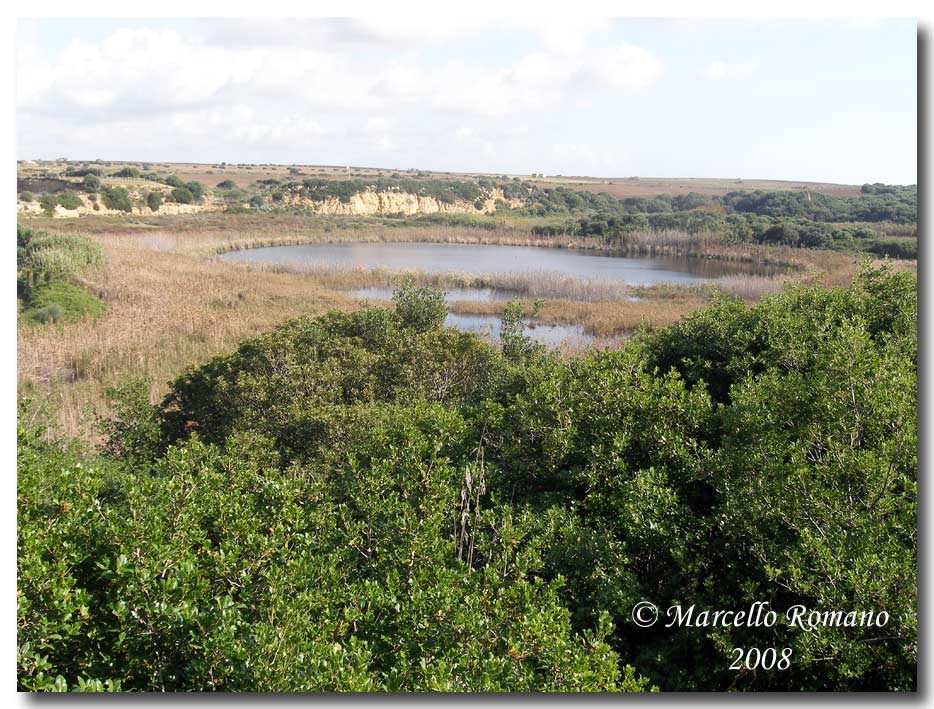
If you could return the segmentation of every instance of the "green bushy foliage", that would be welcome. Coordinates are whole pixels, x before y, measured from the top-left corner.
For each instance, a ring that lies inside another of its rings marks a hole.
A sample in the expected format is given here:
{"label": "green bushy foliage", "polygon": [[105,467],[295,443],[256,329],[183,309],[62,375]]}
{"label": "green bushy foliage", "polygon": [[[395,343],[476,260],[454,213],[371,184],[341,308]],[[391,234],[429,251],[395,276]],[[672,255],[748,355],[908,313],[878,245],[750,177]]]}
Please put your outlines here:
{"label": "green bushy foliage", "polygon": [[31,318],[37,322],[44,324],[49,323],[56,323],[62,321],[64,314],[64,309],[56,301],[39,308],[33,309],[30,313]]}
{"label": "green bushy foliage", "polygon": [[84,204],[79,195],[71,191],[67,191],[58,196],[58,203],[66,209],[72,210],[77,209]]}
{"label": "green bushy foliage", "polygon": [[95,174],[87,174],[82,181],[82,186],[85,191],[90,193],[97,192],[101,187],[101,181]]}
{"label": "green bushy foliage", "polygon": [[57,280],[66,280],[75,276],[85,269],[101,264],[103,257],[103,253],[99,246],[86,237],[58,234],[48,234],[17,225],[17,275],[18,291],[21,296],[28,298],[33,288],[39,285]]}
{"label": "green bushy foliage", "polygon": [[128,213],[132,211],[132,202],[128,190],[122,187],[102,188],[102,195],[105,206],[111,209],[122,211]]}
{"label": "green bushy foliage", "polygon": [[157,212],[163,203],[163,196],[161,192],[154,191],[147,194],[147,205],[152,212]]}
{"label": "green bushy foliage", "polygon": [[185,187],[191,194],[194,201],[201,201],[207,191],[204,185],[196,181],[193,181],[186,183]]}
{"label": "green bushy foliage", "polygon": [[40,322],[55,321],[72,322],[100,317],[104,310],[104,303],[85,287],[66,281],[56,280],[35,287],[31,292],[29,300],[29,311],[34,319]]}
{"label": "green bushy foliage", "polygon": [[412,328],[418,332],[424,332],[440,328],[447,314],[447,309],[443,292],[433,288],[420,287],[411,282],[407,282],[393,293],[393,301],[396,311],[404,326]]}
{"label": "green bushy foliage", "polygon": [[[635,691],[657,685],[665,690],[912,690],[917,685],[917,295],[912,275],[866,270],[847,288],[795,287],[751,307],[727,298],[665,330],[639,335],[619,350],[593,351],[562,359],[542,352],[522,358],[426,318],[375,307],[293,321],[181,376],[157,408],[138,382],[116,393],[115,415],[106,426],[106,455],[87,457],[19,429],[19,685],[24,689],[246,690]],[[881,633],[876,628],[638,627],[630,619],[631,606],[640,600],[738,611],[764,599],[780,614],[795,603],[821,610],[887,610],[893,620]],[[729,669],[732,647],[791,647],[792,665],[785,671],[737,673]],[[409,292],[414,312],[441,302]]]}
{"label": "green bushy foliage", "polygon": [[184,187],[177,187],[172,190],[170,194],[172,201],[181,204],[189,204],[195,201],[195,196],[188,188],[183,186]]}
{"label": "green bushy foliage", "polygon": [[111,177],[124,178],[139,178],[141,174],[139,169],[134,167],[126,167],[111,173]]}

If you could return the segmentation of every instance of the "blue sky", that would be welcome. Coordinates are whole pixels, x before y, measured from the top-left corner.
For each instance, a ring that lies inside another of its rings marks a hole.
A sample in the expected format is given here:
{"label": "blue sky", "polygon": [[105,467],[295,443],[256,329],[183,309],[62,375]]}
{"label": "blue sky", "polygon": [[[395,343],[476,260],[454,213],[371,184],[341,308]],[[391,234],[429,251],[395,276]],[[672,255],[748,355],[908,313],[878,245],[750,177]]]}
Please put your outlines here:
{"label": "blue sky", "polygon": [[909,20],[625,19],[444,20],[435,17],[425,20],[154,20],[136,19],[20,20],[17,43],[17,157],[48,158],[344,164],[442,170],[611,176],[681,176],[904,183],[916,182],[916,25]]}

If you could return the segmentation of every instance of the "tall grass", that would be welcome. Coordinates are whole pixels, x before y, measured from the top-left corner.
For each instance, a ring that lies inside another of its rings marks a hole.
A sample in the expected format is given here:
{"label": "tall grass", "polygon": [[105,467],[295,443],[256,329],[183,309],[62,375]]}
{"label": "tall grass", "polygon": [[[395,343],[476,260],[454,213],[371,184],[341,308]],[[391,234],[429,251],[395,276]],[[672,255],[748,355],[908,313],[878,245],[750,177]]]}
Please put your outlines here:
{"label": "tall grass", "polygon": [[[524,235],[446,227],[397,227],[349,219],[347,230],[334,228],[335,221],[277,217],[266,223],[252,215],[246,220],[212,213],[190,217],[153,219],[83,218],[78,225],[47,222],[51,235],[80,227],[90,242],[107,257],[97,268],[89,270],[82,280],[108,307],[96,322],[65,323],[60,327],[37,327],[20,319],[17,344],[19,394],[37,399],[34,409],[52,422],[50,431],[95,440],[92,413],[106,411],[104,388],[132,376],[150,380],[152,401],[160,400],[170,380],[189,367],[235,347],[241,340],[272,329],[287,319],[358,307],[358,300],[340,292],[336,288],[394,284],[394,276],[386,273],[316,273],[309,275],[271,269],[259,270],[213,257],[219,249],[264,244],[305,243],[326,240],[446,240],[464,243],[519,243],[533,245],[562,245]],[[520,291],[524,299],[547,299],[538,317],[543,322],[579,323],[600,338],[599,346],[616,346],[625,335],[643,325],[663,326],[708,303],[712,294],[710,287],[660,284],[645,288],[628,288],[597,282],[572,282],[541,274],[489,276],[422,274],[426,281],[449,287],[486,287]],[[652,235],[649,245],[661,249],[680,242],[687,248],[721,249],[736,256],[797,262],[795,276],[833,284],[847,282],[861,265],[859,259],[834,252],[779,250],[764,254],[741,247],[724,247],[676,234]],[[765,278],[729,279],[720,285],[747,299],[778,287],[782,276],[773,282]],[[459,312],[500,314],[503,303],[459,302],[452,307]],[[587,248],[588,243],[563,244],[568,247]],[[909,261],[900,267],[915,268]]]}
{"label": "tall grass", "polygon": [[86,237],[68,234],[35,232],[31,230],[18,228],[17,279],[20,293],[27,296],[32,289],[41,284],[75,277],[89,267],[99,266],[103,260],[103,253],[101,247]]}

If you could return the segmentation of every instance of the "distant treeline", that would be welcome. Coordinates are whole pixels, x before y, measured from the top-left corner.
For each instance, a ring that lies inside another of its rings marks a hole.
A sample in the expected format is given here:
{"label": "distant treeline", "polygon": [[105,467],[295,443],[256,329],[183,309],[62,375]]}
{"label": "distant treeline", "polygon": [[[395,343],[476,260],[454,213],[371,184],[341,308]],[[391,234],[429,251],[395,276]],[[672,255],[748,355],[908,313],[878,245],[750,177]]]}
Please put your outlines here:
{"label": "distant treeline", "polygon": [[[457,201],[475,202],[478,208],[498,188],[505,198],[497,201],[497,210],[509,210],[509,201],[520,199],[524,206],[510,211],[523,215],[545,217],[566,214],[606,221],[615,217],[620,224],[631,224],[635,228],[659,228],[653,221],[665,228],[669,222],[675,228],[684,228],[684,219],[655,216],[691,213],[687,221],[693,224],[715,224],[718,216],[734,214],[789,218],[825,223],[888,222],[895,224],[915,224],[917,220],[917,186],[863,185],[860,196],[838,197],[807,191],[774,191],[730,192],[720,197],[691,192],[687,194],[618,198],[605,192],[593,193],[563,187],[543,188],[518,180],[502,181],[484,177],[474,180],[455,180],[381,177],[376,179],[329,180],[318,178],[307,178],[302,181],[260,180],[255,185],[268,192],[272,203],[281,203],[290,195],[314,201],[336,198],[346,203],[356,194],[369,190],[380,192],[405,192],[449,203]],[[825,230],[813,238],[827,240]]]}
{"label": "distant treeline", "polygon": [[879,232],[865,224],[835,224],[802,218],[761,216],[753,214],[724,214],[699,211],[609,215],[603,212],[587,218],[572,219],[561,225],[535,225],[531,231],[538,236],[551,236],[566,235],[595,238],[624,245],[629,234],[651,230],[677,230],[695,234],[705,232],[718,234],[731,243],[751,243],[845,250],[857,249],[895,258],[917,258],[917,241],[908,239],[887,239],[880,236]]}
{"label": "distant treeline", "polygon": [[[917,224],[917,186],[867,185],[862,186],[860,196],[848,197],[837,197],[806,191],[772,191],[730,192],[721,197],[694,193],[645,197],[617,198],[607,193],[590,193],[563,188],[532,188],[524,198],[529,204],[524,211],[535,216],[592,211],[610,216],[643,214],[648,215],[699,210],[726,213],[751,214],[761,216],[796,218],[822,222],[890,222],[898,224]],[[516,187],[511,186],[506,196],[514,196]]]}

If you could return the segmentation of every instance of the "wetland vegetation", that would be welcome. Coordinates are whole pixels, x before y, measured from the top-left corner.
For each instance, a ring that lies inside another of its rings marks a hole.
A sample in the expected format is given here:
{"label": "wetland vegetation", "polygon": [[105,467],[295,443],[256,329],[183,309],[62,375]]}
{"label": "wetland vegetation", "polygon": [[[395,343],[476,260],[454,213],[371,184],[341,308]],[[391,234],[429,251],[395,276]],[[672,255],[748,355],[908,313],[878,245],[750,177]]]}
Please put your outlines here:
{"label": "wetland vegetation", "polygon": [[[899,243],[898,256],[916,253],[915,223],[898,221],[913,191],[874,186],[844,197],[680,194],[627,200],[504,178],[470,178],[476,189],[533,195],[527,204],[483,214],[321,216],[271,197],[291,181],[340,201],[352,192],[319,176],[271,172],[251,182],[231,171],[181,173],[169,183],[163,167],[131,173],[111,166],[65,178],[99,177],[105,202],[124,181],[182,190],[196,180],[243,199],[262,196],[263,208],[197,212],[23,217],[18,233],[19,532],[18,679],[21,690],[323,690],[890,690],[916,687],[917,295],[914,259],[879,259],[867,245],[883,240]],[[647,598],[662,608],[689,600],[700,608],[739,608],[754,595],[781,611],[793,606],[886,610],[893,620],[880,634],[869,628],[638,628],[629,621],[633,603]],[[234,255],[259,256],[257,248],[380,254],[372,262],[305,266],[235,262]],[[787,673],[736,673],[728,670],[732,647],[789,647],[795,662]],[[429,177],[419,189],[436,200],[480,198],[467,189]],[[440,253],[501,254],[472,268],[430,267]],[[516,269],[501,255],[507,253],[557,262],[562,268]],[[406,269],[386,257],[392,249],[429,260]],[[829,231],[830,241],[803,237],[812,227]],[[392,189],[419,176],[383,177]]]}

